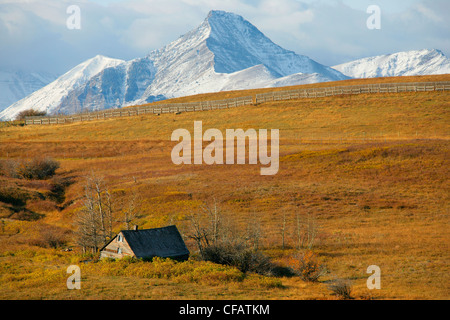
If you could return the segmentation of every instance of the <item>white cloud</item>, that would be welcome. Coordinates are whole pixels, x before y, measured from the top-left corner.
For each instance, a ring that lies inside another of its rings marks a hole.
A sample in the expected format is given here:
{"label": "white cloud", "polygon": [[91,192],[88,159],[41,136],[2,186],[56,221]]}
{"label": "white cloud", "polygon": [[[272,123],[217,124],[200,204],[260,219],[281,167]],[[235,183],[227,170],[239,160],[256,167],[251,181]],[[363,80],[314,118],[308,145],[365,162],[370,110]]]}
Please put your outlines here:
{"label": "white cloud", "polygon": [[[404,0],[401,6],[392,4],[386,0],[329,0],[226,0],[117,0],[113,1],[97,0],[58,1],[48,0],[0,1],[0,69],[6,66],[41,67],[62,72],[82,61],[97,54],[103,54],[117,58],[128,59],[145,55],[150,51],[167,44],[200,24],[210,9],[231,11],[241,15],[252,23],[276,43],[286,48],[308,56],[326,64],[331,65],[362,57],[411,49],[436,48],[443,50],[446,54],[450,54],[450,42],[448,38],[450,5],[448,0]],[[374,31],[366,28],[367,14],[364,9],[365,3],[380,3],[382,7],[382,29]],[[82,30],[68,30],[65,23],[67,5],[77,4],[81,8]]]}
{"label": "white cloud", "polygon": [[414,8],[419,12],[425,17],[437,23],[440,23],[444,21],[444,17],[440,16],[437,12],[435,12],[430,8],[425,6],[424,4],[420,3],[421,4],[417,4]]}

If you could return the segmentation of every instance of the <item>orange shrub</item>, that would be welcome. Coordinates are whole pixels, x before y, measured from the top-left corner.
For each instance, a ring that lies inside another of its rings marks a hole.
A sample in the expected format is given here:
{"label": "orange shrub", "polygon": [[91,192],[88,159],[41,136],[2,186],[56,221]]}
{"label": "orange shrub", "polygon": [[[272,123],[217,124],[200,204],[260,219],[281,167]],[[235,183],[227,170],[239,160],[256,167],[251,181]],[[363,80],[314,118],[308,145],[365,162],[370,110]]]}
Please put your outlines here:
{"label": "orange shrub", "polygon": [[327,272],[325,266],[319,263],[317,255],[311,250],[306,250],[301,252],[289,260],[289,265],[303,280],[308,281],[314,282],[316,281]]}

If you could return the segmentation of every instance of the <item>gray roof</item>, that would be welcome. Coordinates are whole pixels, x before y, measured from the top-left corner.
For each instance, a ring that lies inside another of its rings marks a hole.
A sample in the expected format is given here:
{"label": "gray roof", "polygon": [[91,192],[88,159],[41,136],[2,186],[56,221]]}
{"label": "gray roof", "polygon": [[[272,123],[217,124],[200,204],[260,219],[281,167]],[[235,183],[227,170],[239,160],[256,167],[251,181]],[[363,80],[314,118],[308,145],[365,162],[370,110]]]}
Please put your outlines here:
{"label": "gray roof", "polygon": [[134,230],[123,230],[122,232],[128,244],[138,258],[149,258],[157,256],[165,258],[170,257],[177,257],[189,255],[189,251],[186,246],[176,226],[173,225],[165,227],[152,229]]}

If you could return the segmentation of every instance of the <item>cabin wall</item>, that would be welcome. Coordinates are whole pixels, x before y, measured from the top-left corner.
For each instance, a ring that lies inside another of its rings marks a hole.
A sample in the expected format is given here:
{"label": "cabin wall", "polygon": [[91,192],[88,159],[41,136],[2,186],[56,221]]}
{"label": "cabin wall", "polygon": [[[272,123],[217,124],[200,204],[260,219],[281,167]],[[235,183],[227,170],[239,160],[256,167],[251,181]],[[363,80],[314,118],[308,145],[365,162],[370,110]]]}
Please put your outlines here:
{"label": "cabin wall", "polygon": [[[110,258],[119,259],[128,256],[134,256],[134,254],[122,233],[120,233],[101,251],[100,256],[100,258]],[[119,248],[121,249],[121,253],[119,253]],[[119,238],[121,238],[121,241],[119,241]]]}

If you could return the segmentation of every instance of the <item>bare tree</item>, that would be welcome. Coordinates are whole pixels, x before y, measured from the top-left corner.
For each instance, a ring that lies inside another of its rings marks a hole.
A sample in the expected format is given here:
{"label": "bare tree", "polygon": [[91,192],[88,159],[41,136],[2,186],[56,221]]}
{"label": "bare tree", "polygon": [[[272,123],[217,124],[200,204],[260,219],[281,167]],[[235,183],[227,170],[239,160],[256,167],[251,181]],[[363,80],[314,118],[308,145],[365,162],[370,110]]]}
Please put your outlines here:
{"label": "bare tree", "polygon": [[133,221],[140,217],[140,210],[141,200],[140,196],[137,192],[133,191],[126,205],[122,210],[122,220],[119,220],[119,222],[122,222],[127,230],[131,229],[133,225]]}
{"label": "bare tree", "polygon": [[98,217],[93,200],[92,199],[89,194],[85,194],[84,205],[82,209],[78,214],[76,218],[75,223],[77,227],[75,234],[78,245],[82,247],[84,253],[88,248],[95,252],[97,251],[101,242],[100,239],[100,226]]}
{"label": "bare tree", "polygon": [[222,219],[222,215],[220,209],[218,208],[216,200],[214,199],[214,205],[208,205],[207,203],[203,203],[198,212],[190,215],[189,219],[191,223],[191,232],[187,236],[188,238],[193,239],[196,243],[201,255],[203,255],[204,248],[208,247],[211,245],[217,245],[219,241],[223,240]]}
{"label": "bare tree", "polygon": [[317,221],[313,215],[308,212],[305,216],[297,212],[296,217],[296,227],[297,245],[298,249],[305,248],[312,249],[315,244],[319,228]]}
{"label": "bare tree", "polygon": [[303,229],[303,225],[301,217],[299,213],[297,211],[296,216],[296,229],[297,245],[297,249],[303,248],[304,246],[305,239]]}
{"label": "bare tree", "polygon": [[31,109],[24,110],[19,113],[18,114],[15,119],[18,120],[23,120],[28,116],[45,116],[47,112],[45,111],[40,111],[29,108]]}
{"label": "bare tree", "polygon": [[259,219],[257,218],[255,214],[253,214],[253,215],[250,219],[247,226],[247,239],[250,243],[254,250],[258,250],[259,249],[262,236],[261,227],[261,223]]}
{"label": "bare tree", "polygon": [[186,236],[195,241],[196,244],[202,258],[204,257],[204,249],[210,246],[209,242],[210,232],[209,228],[205,227],[204,226],[199,215],[194,213],[189,218],[191,225],[191,232]]}
{"label": "bare tree", "polygon": [[233,224],[231,220],[225,220],[220,209],[219,209],[215,200],[213,205],[204,204],[199,211],[191,215],[190,219],[191,225],[191,232],[186,236],[195,241],[200,253],[201,259],[221,264],[234,266],[243,272],[249,271],[264,274],[269,274],[272,269],[272,265],[267,257],[257,250],[257,245],[260,236],[259,225],[254,234],[256,240],[252,246],[248,236],[244,236],[238,228]]}
{"label": "bare tree", "polygon": [[308,213],[307,218],[307,248],[310,249],[314,246],[316,241],[316,237],[318,233],[319,225],[318,227],[317,221],[314,216]]}
{"label": "bare tree", "polygon": [[91,175],[87,177],[84,188],[83,207],[77,216],[75,223],[77,227],[76,235],[78,244],[82,247],[85,252],[88,247],[95,252],[96,252],[100,246],[104,245],[113,235],[112,231],[114,218],[113,203],[111,194],[105,185],[103,178],[91,174]]}
{"label": "bare tree", "polygon": [[107,188],[105,191],[105,214],[107,218],[106,227],[106,231],[110,239],[113,235],[113,229],[114,211],[114,204],[112,196],[109,190]]}
{"label": "bare tree", "polygon": [[220,210],[218,209],[216,200],[214,198],[214,204],[211,206],[204,204],[201,208],[203,212],[207,215],[210,223],[209,232],[210,236],[211,234],[211,239],[212,245],[216,245],[222,235],[222,216]]}
{"label": "bare tree", "polygon": [[103,178],[92,174],[86,178],[86,182],[84,186],[83,202],[83,206],[76,218],[75,222],[77,229],[75,234],[77,242],[84,250],[90,249],[95,252],[113,237],[113,227],[119,223],[123,223],[126,229],[130,230],[135,220],[140,217],[139,213],[140,209],[141,199],[139,195],[136,191],[132,190],[131,195],[124,200],[121,204],[114,198],[114,194],[109,189]]}
{"label": "bare tree", "polygon": [[92,176],[88,180],[86,187],[86,193],[90,193],[94,196],[92,198],[93,202],[93,206],[98,210],[98,216],[100,220],[100,232],[105,243],[107,235],[106,236],[105,220],[106,220],[104,207],[103,196],[104,191],[105,193],[103,178]]}

